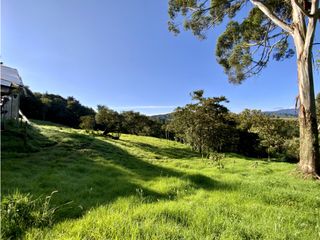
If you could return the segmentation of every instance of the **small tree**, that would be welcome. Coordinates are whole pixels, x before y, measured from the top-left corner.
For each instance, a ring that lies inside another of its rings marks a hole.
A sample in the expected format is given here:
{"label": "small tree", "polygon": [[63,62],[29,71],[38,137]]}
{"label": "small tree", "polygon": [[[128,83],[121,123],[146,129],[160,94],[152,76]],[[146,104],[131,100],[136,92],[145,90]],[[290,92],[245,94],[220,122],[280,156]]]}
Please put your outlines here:
{"label": "small tree", "polygon": [[96,123],[99,124],[102,129],[103,131],[104,129],[104,135],[108,135],[109,133],[113,132],[117,134],[118,137],[122,129],[122,118],[120,114],[113,110],[108,108],[108,107],[100,105],[98,105],[98,111],[95,117]]}
{"label": "small tree", "polygon": [[93,130],[95,126],[95,117],[92,115],[86,115],[88,116],[84,116],[80,117],[80,123],[79,127],[86,130],[86,131]]}
{"label": "small tree", "polygon": [[193,92],[192,99],[197,102],[192,104],[188,104],[184,107],[177,108],[173,114],[173,118],[167,126],[167,130],[174,132],[180,141],[190,144],[192,148],[203,154],[207,154],[213,151],[225,151],[228,145],[229,151],[232,144],[233,146],[233,138],[235,134],[233,121],[230,120],[229,116],[228,109],[220,103],[228,101],[225,97],[204,98],[202,90]]}

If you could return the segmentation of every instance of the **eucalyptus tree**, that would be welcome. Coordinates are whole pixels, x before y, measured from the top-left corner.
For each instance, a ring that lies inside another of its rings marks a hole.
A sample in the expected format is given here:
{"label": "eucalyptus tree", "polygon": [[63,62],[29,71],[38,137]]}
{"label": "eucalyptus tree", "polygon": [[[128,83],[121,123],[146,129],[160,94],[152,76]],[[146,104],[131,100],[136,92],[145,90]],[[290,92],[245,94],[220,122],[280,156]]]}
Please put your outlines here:
{"label": "eucalyptus tree", "polygon": [[[238,84],[247,78],[259,73],[265,68],[272,57],[276,60],[282,60],[296,55],[297,64],[299,96],[300,154],[299,169],[306,174],[319,174],[320,170],[317,122],[316,116],[312,59],[312,52],[317,21],[320,17],[319,0],[286,0],[282,1],[270,0],[169,0],[169,30],[177,34],[180,32],[179,20],[184,18],[184,28],[191,31],[197,37],[204,40],[206,30],[216,27],[228,17],[229,21],[224,31],[217,40],[216,52],[217,60],[223,67],[231,82]],[[240,20],[236,15],[248,11],[246,18]]]}

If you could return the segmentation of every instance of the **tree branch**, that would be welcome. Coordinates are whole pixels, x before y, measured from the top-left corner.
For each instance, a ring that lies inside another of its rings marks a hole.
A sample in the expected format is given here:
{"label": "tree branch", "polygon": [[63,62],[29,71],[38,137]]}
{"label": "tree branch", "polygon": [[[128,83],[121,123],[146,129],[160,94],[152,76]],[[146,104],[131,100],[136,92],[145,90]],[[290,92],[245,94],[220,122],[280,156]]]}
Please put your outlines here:
{"label": "tree branch", "polygon": [[305,16],[312,17],[312,15],[305,10],[304,6],[300,3],[299,2],[298,0],[294,0],[295,3],[301,11]]}
{"label": "tree branch", "polygon": [[315,19],[320,18],[320,9],[318,9],[312,14],[305,10],[304,6],[300,3],[299,4],[298,0],[294,0],[295,3],[304,15],[310,18],[314,17],[317,18]]}
{"label": "tree branch", "polygon": [[269,46],[266,45],[267,41],[265,41],[265,43],[263,51],[262,51],[260,59],[257,61],[252,61],[256,64],[255,65],[248,69],[244,74],[250,77],[250,76],[259,74],[269,61],[271,54],[274,48],[282,41],[287,39],[288,37],[288,35],[283,37],[282,38],[271,45]]}
{"label": "tree branch", "polygon": [[256,6],[270,19],[278,26],[284,30],[291,34],[293,34],[293,30],[288,24],[283,21],[273,13],[271,11],[266,5],[261,2],[257,0],[250,0],[252,4]]}
{"label": "tree branch", "polygon": [[310,18],[309,18],[306,35],[305,40],[304,48],[304,52],[307,52],[311,47],[312,49],[312,44],[314,37],[315,30],[317,22],[317,17],[315,17],[318,12],[320,9],[318,9],[319,1],[320,0],[312,0],[311,3],[311,9],[310,14],[315,16]]}

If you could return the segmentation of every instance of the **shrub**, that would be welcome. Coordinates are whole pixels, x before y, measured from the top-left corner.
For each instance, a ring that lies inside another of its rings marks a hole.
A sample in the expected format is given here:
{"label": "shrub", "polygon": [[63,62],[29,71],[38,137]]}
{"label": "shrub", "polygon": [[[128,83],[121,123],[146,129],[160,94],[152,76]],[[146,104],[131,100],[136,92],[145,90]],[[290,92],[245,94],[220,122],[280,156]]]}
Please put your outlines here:
{"label": "shrub", "polygon": [[223,153],[213,152],[211,152],[208,157],[211,160],[215,163],[216,163],[218,169],[220,169],[224,168],[224,164],[222,163],[222,159],[223,159],[227,156]]}
{"label": "shrub", "polygon": [[299,138],[294,138],[286,140],[283,146],[284,149],[285,159],[290,162],[297,162],[299,158]]}
{"label": "shrub", "polygon": [[27,229],[32,227],[41,228],[46,227],[52,225],[54,214],[57,208],[50,208],[50,202],[53,195],[56,191],[52,192],[48,197],[42,198],[32,199],[32,196],[29,194],[23,194],[17,191],[10,195],[3,198],[1,204],[1,239],[16,239],[21,237]]}
{"label": "shrub", "polygon": [[80,117],[80,128],[87,130],[85,131],[93,130],[95,126],[95,117],[92,115],[88,115]]}

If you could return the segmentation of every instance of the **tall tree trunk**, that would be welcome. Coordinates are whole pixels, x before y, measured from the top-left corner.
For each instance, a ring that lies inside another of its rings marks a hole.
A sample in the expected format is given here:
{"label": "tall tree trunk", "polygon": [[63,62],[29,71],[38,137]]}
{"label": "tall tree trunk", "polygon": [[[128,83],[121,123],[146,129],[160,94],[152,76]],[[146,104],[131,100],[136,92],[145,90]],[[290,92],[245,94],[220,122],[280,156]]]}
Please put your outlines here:
{"label": "tall tree trunk", "polygon": [[[255,5],[268,17],[277,25],[293,37],[296,49],[299,86],[299,92],[300,108],[299,115],[300,137],[300,156],[299,169],[305,174],[311,174],[315,175],[320,173],[318,134],[316,115],[313,76],[311,55],[315,31],[319,15],[319,0],[312,0],[308,2],[312,4],[310,10],[305,10],[303,5],[299,5],[299,1],[295,0],[291,0],[292,12],[292,23],[289,25],[277,17],[262,1],[256,0],[249,0]],[[308,20],[308,24],[306,24],[306,20]]]}
{"label": "tall tree trunk", "polygon": [[310,53],[308,54],[302,53],[298,59],[298,66],[299,88],[300,108],[299,115],[300,137],[300,156],[299,167],[301,171],[305,174],[319,174],[319,154],[318,133],[316,115],[316,111],[314,89],[312,66],[311,58]]}
{"label": "tall tree trunk", "polygon": [[[291,0],[293,8],[292,14],[293,18],[293,32],[292,34],[296,48],[298,77],[299,93],[300,106],[299,115],[300,139],[300,153],[299,168],[302,173],[316,175],[320,173],[319,154],[318,131],[317,127],[315,99],[314,88],[312,62],[312,46],[317,18],[309,18],[308,22],[308,26],[306,26],[306,18],[296,4],[294,0]],[[313,5],[311,12],[314,14],[316,5]]]}
{"label": "tall tree trunk", "polygon": [[300,155],[299,168],[302,173],[315,175],[320,173],[319,162],[319,145],[316,112],[313,77],[311,53],[312,55],[312,45],[306,49],[304,48],[305,44],[305,25],[300,22],[296,27],[294,35],[294,39],[297,53],[297,62],[299,86],[299,95],[300,105],[299,116],[300,138]]}

